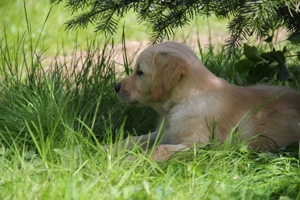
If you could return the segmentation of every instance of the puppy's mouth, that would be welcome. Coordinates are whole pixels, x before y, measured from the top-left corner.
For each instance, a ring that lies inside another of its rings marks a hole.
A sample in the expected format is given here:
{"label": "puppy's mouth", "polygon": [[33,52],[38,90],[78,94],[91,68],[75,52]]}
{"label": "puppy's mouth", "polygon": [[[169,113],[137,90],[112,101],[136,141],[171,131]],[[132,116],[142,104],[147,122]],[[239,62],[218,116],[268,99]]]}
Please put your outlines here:
{"label": "puppy's mouth", "polygon": [[138,106],[139,105],[138,101],[131,101],[126,103],[129,103],[127,104],[134,106]]}
{"label": "puppy's mouth", "polygon": [[128,91],[124,90],[118,93],[118,97],[124,102],[130,105],[136,106],[139,105],[138,101],[132,99],[131,96],[131,95]]}

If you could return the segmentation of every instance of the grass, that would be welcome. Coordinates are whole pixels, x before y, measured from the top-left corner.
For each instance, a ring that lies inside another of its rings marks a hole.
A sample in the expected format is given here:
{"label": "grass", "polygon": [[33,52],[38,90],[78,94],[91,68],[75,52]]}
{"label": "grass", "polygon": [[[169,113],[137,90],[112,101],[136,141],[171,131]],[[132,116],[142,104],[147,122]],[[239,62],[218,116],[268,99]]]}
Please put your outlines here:
{"label": "grass", "polygon": [[[15,42],[17,38],[23,35],[28,35],[32,38],[32,42],[28,40],[24,45],[27,47],[32,43],[39,43],[37,51],[42,52],[48,56],[52,56],[56,54],[57,48],[63,46],[68,54],[73,49],[75,45],[84,49],[88,49],[87,41],[96,37],[102,38],[102,36],[95,32],[93,27],[89,26],[85,29],[81,29],[77,31],[66,32],[64,24],[71,17],[71,12],[65,8],[63,4],[57,5],[50,5],[48,0],[35,1],[33,0],[16,1],[18,0],[6,1],[0,0],[0,11],[3,15],[0,20],[0,30],[3,34],[4,30],[9,37],[6,38],[9,45],[11,45]],[[149,36],[143,26],[136,24],[134,19],[127,20],[134,22],[130,26],[126,26],[126,30],[128,34],[127,38],[134,40],[146,40]],[[120,28],[118,32],[117,37],[113,40],[120,42],[121,40],[121,36],[122,28]],[[4,35],[0,34],[0,40],[4,40]],[[133,18],[133,14],[128,14],[128,18]],[[126,21],[121,21],[121,27],[125,22]],[[42,42],[38,42],[39,39]]]}
{"label": "grass", "polygon": [[[119,75],[115,70],[114,55],[111,40],[99,37],[82,38],[83,36],[77,36],[59,44],[58,50],[53,49],[46,51],[47,47],[56,44],[46,33],[48,29],[46,22],[42,33],[36,30],[45,24],[37,25],[32,19],[30,14],[23,30],[12,34],[9,24],[4,25],[0,48],[0,148],[0,199],[137,199],[296,199],[300,199],[300,167],[298,149],[273,153],[249,150],[244,142],[232,139],[212,147],[200,148],[196,146],[189,151],[177,154],[169,161],[162,163],[154,163],[148,154],[137,151],[123,151],[115,155],[110,147],[106,152],[101,146],[125,138],[128,134],[145,133],[154,129],[158,117],[151,109],[128,107],[117,100],[113,87]],[[204,63],[217,74],[233,82],[235,74],[231,67],[236,60],[227,58],[222,52],[212,53],[198,45],[198,51]],[[69,60],[60,58],[71,48],[74,56]],[[124,66],[131,66],[134,57],[126,57]],[[49,54],[54,59],[45,67],[44,62]],[[78,43],[82,40],[86,41],[86,46],[79,47]],[[120,36],[124,46],[128,38]],[[87,53],[80,54],[81,48]],[[42,6],[38,1],[35,6]],[[17,5],[11,1],[9,5]],[[70,40],[72,45],[65,43]],[[45,18],[51,20],[51,15]]]}

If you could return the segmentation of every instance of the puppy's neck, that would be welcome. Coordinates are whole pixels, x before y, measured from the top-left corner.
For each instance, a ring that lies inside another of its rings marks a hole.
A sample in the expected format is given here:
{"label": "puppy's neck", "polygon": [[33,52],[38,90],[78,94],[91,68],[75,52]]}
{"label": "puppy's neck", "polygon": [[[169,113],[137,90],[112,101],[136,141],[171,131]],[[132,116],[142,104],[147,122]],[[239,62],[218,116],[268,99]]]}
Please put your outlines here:
{"label": "puppy's neck", "polygon": [[[187,72],[187,74],[181,78],[173,88],[161,99],[152,106],[151,107],[162,116],[166,116],[170,114],[174,108],[183,105],[189,105],[189,102],[194,103],[201,103],[203,108],[207,106],[213,108],[217,109],[221,105],[227,104],[227,96],[231,94],[231,91],[235,90],[231,88],[235,86],[222,79],[218,77],[211,72],[206,68],[199,62],[192,66],[194,69]],[[188,109],[183,107],[180,109]]]}
{"label": "puppy's neck", "polygon": [[[222,107],[222,105],[226,104],[226,95],[223,95],[225,90],[227,90],[226,85],[231,85],[224,80],[216,77],[216,79],[212,79],[207,87],[202,87],[190,85],[189,89],[185,89],[178,85],[174,87],[169,96],[167,96],[165,101],[163,101],[160,108],[155,110],[161,115],[166,116],[173,112],[173,110],[179,110],[181,111],[195,108],[195,104],[199,105],[200,110],[196,110],[200,113],[203,112],[209,108],[213,108],[215,111]],[[190,113],[193,111],[187,111]]]}
{"label": "puppy's neck", "polygon": [[172,94],[171,99],[174,99],[176,104],[176,101],[180,101],[182,99],[200,95],[208,95],[214,93],[219,93],[223,90],[230,87],[232,85],[223,79],[218,77],[208,70],[202,63],[199,62],[192,66],[193,70],[188,71],[186,75],[187,76],[182,77],[172,90],[171,92]]}

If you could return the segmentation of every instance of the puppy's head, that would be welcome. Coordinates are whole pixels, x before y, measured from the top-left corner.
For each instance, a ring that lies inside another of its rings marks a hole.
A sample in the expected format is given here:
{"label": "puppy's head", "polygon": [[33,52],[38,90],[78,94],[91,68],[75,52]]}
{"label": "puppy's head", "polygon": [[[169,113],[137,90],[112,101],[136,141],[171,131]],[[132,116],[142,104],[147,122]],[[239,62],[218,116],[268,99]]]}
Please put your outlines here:
{"label": "puppy's head", "polygon": [[132,74],[125,78],[115,85],[115,90],[120,98],[125,102],[134,105],[150,105],[158,101],[162,101],[172,90],[177,83],[185,76],[189,69],[189,59],[195,59],[196,57],[190,49],[184,45],[173,42],[166,42],[150,46],[144,50],[138,57]]}

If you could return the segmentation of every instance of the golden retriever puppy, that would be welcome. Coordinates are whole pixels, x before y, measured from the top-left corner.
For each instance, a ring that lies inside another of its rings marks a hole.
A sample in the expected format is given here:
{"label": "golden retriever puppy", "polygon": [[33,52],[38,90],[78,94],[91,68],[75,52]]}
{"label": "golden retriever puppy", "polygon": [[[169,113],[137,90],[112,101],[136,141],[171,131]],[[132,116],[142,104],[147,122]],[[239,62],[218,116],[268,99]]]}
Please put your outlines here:
{"label": "golden retriever puppy", "polygon": [[131,105],[142,106],[149,106],[159,113],[165,125],[161,135],[156,131],[147,135],[133,137],[119,144],[121,148],[126,144],[128,148],[135,143],[139,143],[145,150],[153,146],[156,141],[161,141],[153,158],[157,160],[167,160],[173,152],[183,148],[190,147],[196,144],[204,144],[209,142],[212,136],[212,123],[216,125],[214,129],[214,139],[221,142],[226,140],[231,130],[235,127],[241,134],[242,139],[249,139],[249,147],[271,150],[300,140],[300,93],[289,88],[263,85],[248,87],[240,87],[229,83],[210,72],[198,59],[191,49],[182,44],[171,42],[165,42],[148,47],[137,58],[133,73],[115,85],[115,89],[120,99]]}

